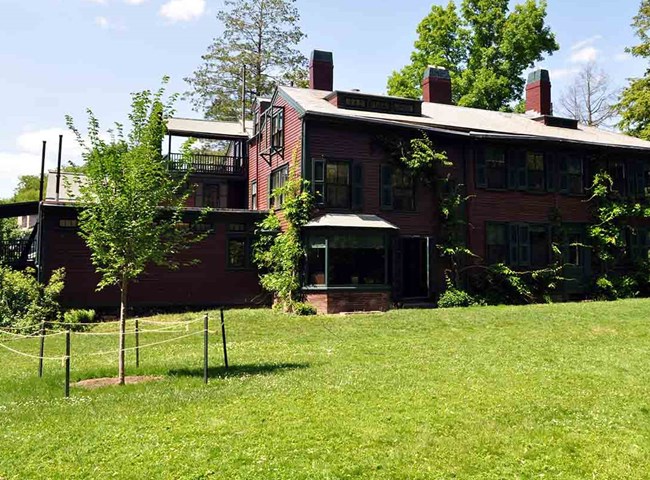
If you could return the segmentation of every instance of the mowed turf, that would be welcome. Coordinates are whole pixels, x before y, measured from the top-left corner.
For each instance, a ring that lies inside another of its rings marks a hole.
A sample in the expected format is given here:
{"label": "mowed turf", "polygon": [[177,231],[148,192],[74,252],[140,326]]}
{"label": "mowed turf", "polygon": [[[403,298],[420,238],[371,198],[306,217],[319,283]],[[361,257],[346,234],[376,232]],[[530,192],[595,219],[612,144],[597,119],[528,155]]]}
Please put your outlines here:
{"label": "mowed turf", "polygon": [[[650,300],[631,300],[615,302],[434,310],[400,310],[385,314],[297,318],[260,310],[226,311],[231,369],[223,370],[216,312],[211,312],[210,383],[204,386],[202,376],[202,338],[199,334],[173,343],[143,349],[140,369],[135,370],[133,353],[128,356],[129,374],[163,375],[161,382],[88,390],[73,387],[70,399],[62,399],[64,371],[60,362],[46,362],[44,379],[37,379],[37,362],[0,351],[0,478],[267,479],[346,479],[350,478],[421,479],[452,478],[648,478],[650,474]],[[80,357],[85,354],[115,348],[115,337],[72,337],[72,381],[115,374],[116,356]],[[47,344],[46,355],[61,355],[64,337],[55,337]],[[19,340],[10,345],[36,354],[37,340]],[[165,321],[198,319],[198,313],[155,317]],[[142,344],[182,334],[145,333]],[[107,331],[115,327],[104,325],[93,331]],[[198,321],[189,333],[202,327]]]}

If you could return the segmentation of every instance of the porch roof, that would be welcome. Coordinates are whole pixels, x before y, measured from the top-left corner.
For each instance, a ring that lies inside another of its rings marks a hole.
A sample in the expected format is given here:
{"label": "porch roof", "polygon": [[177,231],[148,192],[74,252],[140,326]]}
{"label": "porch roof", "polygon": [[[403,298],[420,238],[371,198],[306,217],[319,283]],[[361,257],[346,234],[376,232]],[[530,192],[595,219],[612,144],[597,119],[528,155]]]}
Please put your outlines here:
{"label": "porch roof", "polygon": [[361,228],[382,229],[399,230],[398,227],[376,215],[366,214],[341,214],[329,213],[316,218],[307,223],[304,227],[307,228],[326,227],[347,228]]}
{"label": "porch roof", "polygon": [[251,133],[250,128],[244,133],[241,122],[228,122],[181,118],[170,118],[167,123],[168,134],[177,136],[219,140],[248,140]]}

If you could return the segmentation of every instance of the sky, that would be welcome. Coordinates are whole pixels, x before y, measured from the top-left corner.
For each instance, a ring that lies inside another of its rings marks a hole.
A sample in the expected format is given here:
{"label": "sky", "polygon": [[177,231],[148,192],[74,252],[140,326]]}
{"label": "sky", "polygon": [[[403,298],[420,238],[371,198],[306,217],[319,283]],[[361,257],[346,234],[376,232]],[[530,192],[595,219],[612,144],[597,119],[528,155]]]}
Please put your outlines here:
{"label": "sky", "polygon": [[[222,28],[215,15],[223,6],[223,0],[0,0],[0,178],[0,198],[11,197],[20,174],[39,174],[42,141],[47,140],[47,168],[55,168],[58,134],[64,134],[64,160],[78,161],[81,151],[65,126],[65,115],[70,114],[81,128],[86,124],[86,109],[90,107],[107,129],[116,121],[124,122],[129,110],[131,92],[158,88],[162,76],[171,76],[169,92],[185,92],[188,85],[182,80],[195,70],[212,39],[220,35]],[[307,37],[299,47],[307,57],[313,49],[333,51],[334,60],[334,84],[337,89],[357,88],[368,93],[385,93],[387,76],[408,62],[416,35],[416,27],[433,5],[447,2],[418,0],[296,0],[301,16],[300,26]],[[641,0],[549,0],[547,21],[560,45],[560,50],[537,65],[550,70],[554,102],[558,104],[561,93],[584,62],[594,60],[609,73],[613,87],[623,88],[628,78],[642,76],[647,64],[624,53],[624,48],[637,43],[630,25]],[[176,104],[178,116],[201,118],[187,102],[181,101]]]}

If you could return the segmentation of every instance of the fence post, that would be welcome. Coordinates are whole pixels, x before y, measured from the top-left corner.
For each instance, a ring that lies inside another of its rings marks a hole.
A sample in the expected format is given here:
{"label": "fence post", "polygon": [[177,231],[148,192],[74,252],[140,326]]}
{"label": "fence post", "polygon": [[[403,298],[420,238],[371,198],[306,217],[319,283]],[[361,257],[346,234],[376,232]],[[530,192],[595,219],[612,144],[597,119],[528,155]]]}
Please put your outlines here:
{"label": "fence post", "polygon": [[224,318],[224,311],[223,306],[220,310],[221,329],[223,345],[224,363],[226,369],[228,369],[227,345],[226,340],[226,334]]}
{"label": "fence post", "polygon": [[204,383],[207,384],[208,382],[208,335],[209,333],[208,328],[209,320],[207,312],[204,317]]}
{"label": "fence post", "polygon": [[70,338],[70,332],[69,328],[66,332],[65,360],[65,396],[67,399],[70,395],[70,355],[71,351]]}
{"label": "fence post", "polygon": [[139,346],[139,320],[137,317],[135,320],[135,348],[136,364],[136,368],[139,368],[140,361]]}
{"label": "fence post", "polygon": [[46,325],[44,320],[41,324],[40,335],[39,365],[38,370],[39,378],[42,378],[43,374],[43,370],[44,362],[43,358],[44,354],[45,341]]}

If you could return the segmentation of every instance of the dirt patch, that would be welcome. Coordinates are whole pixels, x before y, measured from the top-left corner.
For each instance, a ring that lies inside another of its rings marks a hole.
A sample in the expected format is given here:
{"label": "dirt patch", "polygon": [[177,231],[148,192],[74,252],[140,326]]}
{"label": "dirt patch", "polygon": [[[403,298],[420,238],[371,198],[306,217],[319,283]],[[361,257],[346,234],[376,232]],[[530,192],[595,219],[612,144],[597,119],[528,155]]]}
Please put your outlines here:
{"label": "dirt patch", "polygon": [[[114,386],[119,384],[119,379],[115,377],[106,377],[102,378],[96,378],[83,380],[73,384],[73,386],[91,389],[100,388],[110,386]],[[164,378],[160,376],[125,376],[125,384],[133,384],[149,382],[162,380]]]}
{"label": "dirt patch", "polygon": [[596,335],[617,335],[618,333],[616,329],[607,327],[597,326],[592,328],[592,333]]}

